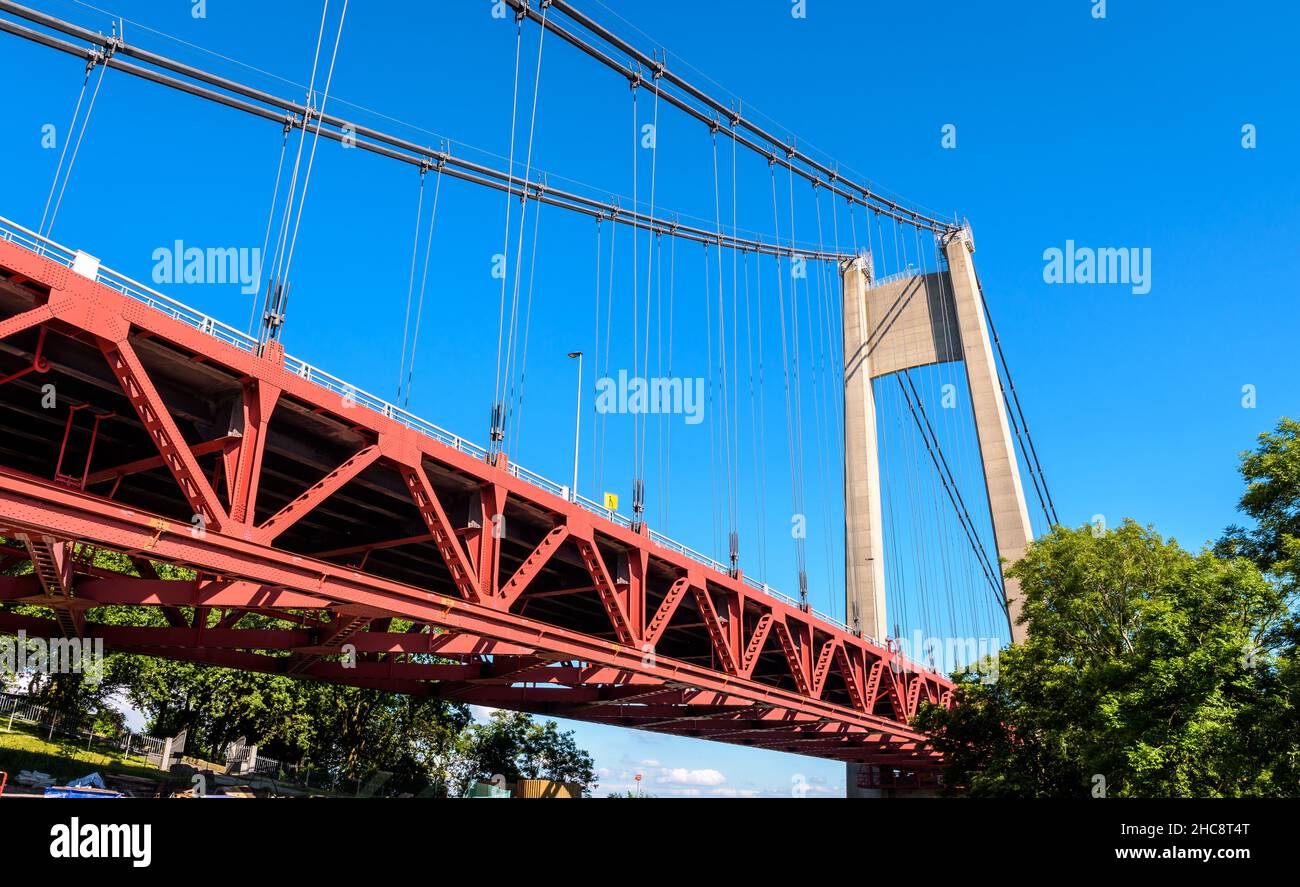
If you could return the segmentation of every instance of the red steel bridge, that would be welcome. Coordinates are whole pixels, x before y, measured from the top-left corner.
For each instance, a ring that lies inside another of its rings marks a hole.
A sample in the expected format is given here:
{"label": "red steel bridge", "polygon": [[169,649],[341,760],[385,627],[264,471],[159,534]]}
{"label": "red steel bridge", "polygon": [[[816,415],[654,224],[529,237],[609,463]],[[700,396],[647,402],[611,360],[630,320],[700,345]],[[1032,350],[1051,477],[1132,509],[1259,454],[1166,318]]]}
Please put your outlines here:
{"label": "red steel bridge", "polygon": [[[248,335],[54,241],[44,217],[36,231],[0,218],[0,575],[0,633],[100,639],[109,649],[615,725],[845,761],[860,787],[918,785],[932,779],[942,760],[910,725],[921,704],[953,705],[954,683],[885,640],[883,545],[874,381],[894,377],[914,421],[936,474],[934,502],[946,493],[985,580],[997,601],[993,616],[1014,634],[1015,588],[1001,576],[997,556],[1013,561],[1031,536],[1010,430],[1014,431],[1038,491],[1041,473],[1012,387],[1002,388],[967,229],[907,206],[819,161],[709,95],[562,0],[505,0],[519,32],[530,26],[605,66],[654,99],[705,125],[713,137],[716,192],[718,139],[762,156],[774,179],[778,168],[791,182],[791,238],[746,238],[738,228],[695,226],[653,211],[551,186],[511,167],[499,169],[360,125],[326,111],[334,62],[328,51],[325,2],[308,100],[300,104],[6,0],[0,2],[0,32],[85,62],[84,99],[93,71],[137,78],[279,126],[298,157],[280,161],[292,177],[274,250],[261,333]],[[785,597],[740,570],[735,550],[726,565],[651,530],[635,496],[632,520],[508,460],[495,418],[489,447],[480,447],[286,353],[279,339],[302,198],[292,207],[307,144],[304,195],[320,137],[420,169],[482,187],[527,205],[557,207],[598,221],[639,234],[711,246],[722,251],[781,262],[812,261],[841,273],[844,333],[834,399],[845,436],[845,624],[809,606],[799,547],[800,599]],[[909,371],[959,360],[966,366],[997,552],[987,553]],[[793,240],[794,180],[892,227],[906,261],[877,281],[866,253],[797,246]],[[906,239],[924,234],[935,250],[935,273],[907,264]],[[108,624],[105,607],[142,608],[138,625]]]}
{"label": "red steel bridge", "polygon": [[[274,342],[259,353],[256,340],[93,263],[78,273],[79,255],[6,221],[0,227],[0,532],[4,565],[30,559],[32,574],[0,579],[0,601],[46,607],[47,618],[0,612],[0,630],[44,637],[102,638],[106,648],[329,681],[910,770],[934,766],[936,756],[907,724],[921,702],[949,703],[949,680],[716,564],[590,503],[564,496],[561,488],[286,355]],[[94,611],[109,604],[158,608],[166,625],[133,627],[98,624]],[[136,573],[109,572],[94,565],[97,548],[126,554]],[[159,562],[194,570],[192,581],[157,578]],[[41,391],[56,384],[60,407],[41,409]],[[242,627],[254,615],[273,617],[281,627]],[[339,657],[345,644],[357,655],[351,667]]]}

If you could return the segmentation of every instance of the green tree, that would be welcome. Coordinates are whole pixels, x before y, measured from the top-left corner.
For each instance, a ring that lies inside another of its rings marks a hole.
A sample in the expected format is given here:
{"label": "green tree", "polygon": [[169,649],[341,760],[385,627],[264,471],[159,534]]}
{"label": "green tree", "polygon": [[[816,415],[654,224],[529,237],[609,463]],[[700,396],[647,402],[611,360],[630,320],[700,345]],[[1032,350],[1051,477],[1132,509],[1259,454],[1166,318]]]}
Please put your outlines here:
{"label": "green tree", "polygon": [[[121,689],[122,684],[115,671],[115,656],[106,654],[103,673],[93,675],[69,672],[24,674],[21,685],[32,701],[57,713],[60,725],[67,729],[94,727],[101,732],[114,732],[121,729],[121,716],[108,705],[108,698]],[[19,556],[0,569],[0,576],[25,576],[32,574],[32,563]],[[45,617],[50,615],[48,608],[30,605],[0,604],[3,609],[18,615]],[[19,685],[18,675],[0,670],[0,690],[8,691]],[[0,546],[21,550],[23,545],[16,540],[0,537]],[[95,553],[83,546],[77,546],[74,557],[87,558],[96,557]],[[123,564],[128,562],[124,556],[114,554]]]}
{"label": "green tree", "polygon": [[976,795],[1085,796],[1103,784],[1109,796],[1216,796],[1297,794],[1297,784],[1276,767],[1284,739],[1274,732],[1283,712],[1273,711],[1278,678],[1274,660],[1258,656],[1259,645],[1289,608],[1288,592],[1247,559],[1191,553],[1128,520],[1111,533],[1059,528],[1035,543],[1008,574],[1020,580],[1029,640],[1001,653],[994,684],[963,680],[954,710],[926,709],[917,721],[949,759],[947,781]]}
{"label": "green tree", "polygon": [[1230,526],[1215,550],[1223,556],[1246,556],[1278,581],[1285,583],[1292,592],[1300,586],[1300,421],[1282,418],[1274,431],[1261,434],[1256,450],[1242,454],[1240,470],[1247,487],[1238,508],[1254,522],[1250,528]]}
{"label": "green tree", "polygon": [[1260,698],[1255,711],[1257,734],[1272,740],[1270,763],[1279,782],[1293,785],[1300,784],[1300,750],[1292,737],[1300,736],[1300,629],[1294,602],[1300,594],[1300,421],[1282,417],[1274,430],[1260,434],[1256,449],[1242,454],[1240,471],[1247,485],[1238,507],[1252,522],[1249,527],[1233,526],[1226,531],[1216,549],[1221,556],[1247,556],[1285,593],[1291,606],[1260,633],[1255,654],[1260,670],[1271,683],[1267,694]]}
{"label": "green tree", "polygon": [[524,713],[497,710],[485,722],[472,724],[465,737],[464,754],[470,764],[469,779],[488,781],[500,774],[508,783],[523,779],[544,779],[580,783],[587,794],[597,786],[592,757],[577,745],[571,731],[561,732],[554,721],[539,723]]}

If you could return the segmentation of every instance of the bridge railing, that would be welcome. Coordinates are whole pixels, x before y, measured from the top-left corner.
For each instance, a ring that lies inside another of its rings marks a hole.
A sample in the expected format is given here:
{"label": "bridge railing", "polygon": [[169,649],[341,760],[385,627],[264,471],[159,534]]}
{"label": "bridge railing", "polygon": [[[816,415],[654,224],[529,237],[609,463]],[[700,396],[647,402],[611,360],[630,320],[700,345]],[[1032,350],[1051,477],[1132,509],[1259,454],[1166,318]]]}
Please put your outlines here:
{"label": "bridge railing", "polygon": [[338,394],[348,402],[366,407],[405,426],[425,434],[458,451],[479,458],[486,458],[488,452],[483,448],[374,395],[340,379],[298,358],[286,354],[284,360],[285,369],[302,378]]}
{"label": "bridge railing", "polygon": [[7,219],[0,217],[0,240],[16,243],[38,255],[56,262],[66,267],[71,267],[75,257],[75,252]]}
{"label": "bridge railing", "polygon": [[96,282],[109,287],[168,315],[203,333],[207,334],[247,352],[256,353],[257,341],[249,335],[185,305],[112,269],[101,266],[96,277]]}
{"label": "bridge railing", "polygon": [[909,263],[904,269],[873,279],[868,288],[871,289],[904,279],[922,276],[927,272]]}
{"label": "bridge railing", "polygon": [[577,495],[572,497],[573,502],[588,511],[626,528],[632,528],[632,520],[611,509],[584,496]]}
{"label": "bridge railing", "polygon": [[[293,356],[286,354],[283,362],[288,371],[339,395],[348,401],[368,408],[472,457],[487,459],[486,449]],[[96,274],[96,281],[160,311],[202,332],[249,353],[255,353],[259,345],[257,339],[186,305],[112,269],[101,266]],[[511,475],[575,504],[590,512],[622,527],[632,528],[631,519],[536,473],[512,463],[507,468]],[[0,240],[14,242],[29,250],[71,268],[78,253],[4,217],[0,217]],[[854,631],[848,624],[810,607],[750,576],[744,576],[743,581],[748,587],[810,613],[820,620],[849,632]],[[649,537],[656,545],[684,556],[720,573],[729,573],[729,566],[651,529]],[[917,273],[909,269],[873,283],[878,285],[891,279]],[[879,640],[863,635],[866,640],[882,646]]]}
{"label": "bridge railing", "polygon": [[507,470],[511,475],[553,494],[561,498],[571,499],[570,491],[568,487],[550,480],[515,463],[509,463]]}

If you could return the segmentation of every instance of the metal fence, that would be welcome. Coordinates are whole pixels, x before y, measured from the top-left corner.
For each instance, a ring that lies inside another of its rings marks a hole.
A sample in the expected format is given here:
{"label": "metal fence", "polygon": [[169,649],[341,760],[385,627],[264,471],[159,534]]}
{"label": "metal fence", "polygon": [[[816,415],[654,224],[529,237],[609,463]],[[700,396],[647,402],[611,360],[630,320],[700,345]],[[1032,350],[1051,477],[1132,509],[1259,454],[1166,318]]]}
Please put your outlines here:
{"label": "metal fence", "polygon": [[135,761],[156,767],[161,765],[165,739],[129,731],[118,733],[101,732],[79,720],[63,715],[20,694],[0,694],[0,733],[13,733],[15,724],[37,726],[48,741],[57,739],[79,743],[84,741],[86,750],[119,757],[126,763]]}
{"label": "metal fence", "polygon": [[[13,732],[16,724],[38,727],[37,733],[52,741],[56,739],[83,744],[86,750],[120,758],[125,763],[138,763],[161,769],[167,739],[129,731],[118,734],[108,734],[76,722],[20,694],[0,693],[0,735]],[[259,755],[246,775],[310,787],[311,769]],[[251,749],[241,740],[227,746],[224,752],[217,755],[221,760],[208,762],[229,767],[247,760]],[[173,745],[173,761],[180,761],[185,751],[178,736]]]}

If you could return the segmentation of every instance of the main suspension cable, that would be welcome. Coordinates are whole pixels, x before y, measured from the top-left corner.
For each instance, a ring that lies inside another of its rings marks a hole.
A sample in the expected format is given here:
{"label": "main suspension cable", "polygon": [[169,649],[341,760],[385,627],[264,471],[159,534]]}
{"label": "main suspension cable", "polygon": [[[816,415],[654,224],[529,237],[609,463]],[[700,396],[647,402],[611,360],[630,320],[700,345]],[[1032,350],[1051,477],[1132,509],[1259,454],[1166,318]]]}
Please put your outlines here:
{"label": "main suspension cable", "polygon": [[[104,64],[130,75],[283,125],[287,117],[297,124],[310,114],[335,130],[321,128],[318,135],[418,167],[432,164],[445,166],[444,173],[454,178],[593,217],[602,217],[636,229],[655,231],[699,243],[717,243],[716,233],[700,227],[684,224],[677,218],[654,217],[620,206],[616,200],[604,201],[519,178],[510,171],[503,171],[459,157],[444,149],[433,149],[327,113],[323,113],[168,58],[118,41],[115,55],[105,59]],[[9,12],[101,47],[109,44],[109,39],[92,31],[5,0],[0,0],[0,11]],[[95,52],[5,20],[0,20],[0,32],[8,33],[79,58],[92,58]],[[730,249],[748,249],[770,254],[807,254],[806,250],[765,243],[761,239],[740,237],[735,232],[726,235],[722,245]],[[125,55],[216,88],[211,89],[120,60],[116,55]],[[812,256],[818,258],[848,258],[852,256]],[[218,89],[244,98],[235,98]]]}
{"label": "main suspension cable", "polygon": [[[951,230],[953,224],[902,205],[865,185],[852,182],[834,169],[800,151],[792,141],[785,141],[705,93],[668,69],[664,64],[640,51],[563,0],[554,0],[541,4],[541,13],[532,8],[528,0],[504,0],[517,14],[536,23],[589,56],[630,79],[635,76],[635,66],[643,66],[653,70],[666,81],[703,106],[703,110],[675,95],[665,92],[665,99],[680,110],[711,127],[715,125],[713,115],[722,115],[732,121],[733,127],[728,133],[743,146],[786,168],[790,173],[818,183],[845,198],[866,203],[902,222],[940,232]],[[624,55],[632,64],[624,64],[602,49],[545,16],[552,8]],[[767,147],[739,133],[737,128],[743,128],[764,143]]]}

